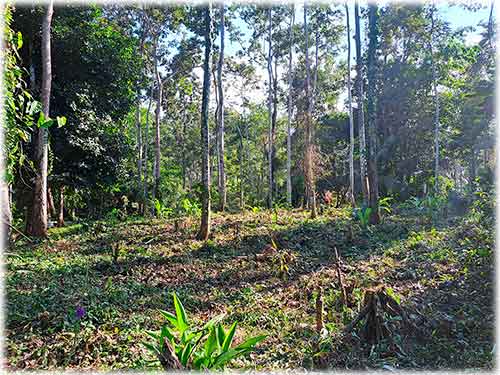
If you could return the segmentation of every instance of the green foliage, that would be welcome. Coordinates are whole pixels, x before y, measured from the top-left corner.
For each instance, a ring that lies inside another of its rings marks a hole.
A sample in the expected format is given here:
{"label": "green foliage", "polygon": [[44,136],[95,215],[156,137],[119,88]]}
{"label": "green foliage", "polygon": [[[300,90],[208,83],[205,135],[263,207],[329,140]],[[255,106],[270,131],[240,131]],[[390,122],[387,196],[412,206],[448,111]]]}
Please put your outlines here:
{"label": "green foliage", "polygon": [[143,344],[156,355],[161,356],[166,339],[170,342],[177,357],[184,368],[196,370],[217,369],[224,369],[231,360],[244,355],[254,350],[256,344],[263,340],[266,336],[256,336],[248,339],[236,346],[232,346],[233,340],[236,330],[237,322],[233,323],[227,331],[220,322],[223,317],[217,316],[201,327],[196,327],[190,324],[186,311],[175,293],[173,295],[175,314],[165,311],[160,312],[169,323],[162,327],[159,333],[147,332],[153,339],[152,343]]}
{"label": "green foliage", "polygon": [[161,201],[156,198],[155,199],[153,203],[154,203],[155,212],[156,216],[162,218],[166,218],[170,216],[172,212],[172,209],[163,205]]}
{"label": "green foliage", "polygon": [[367,229],[372,211],[372,207],[364,207],[356,210],[356,215],[359,221],[360,221],[361,227],[365,230]]}
{"label": "green foliage", "polygon": [[394,199],[391,197],[385,197],[380,199],[379,200],[378,205],[380,209],[389,215],[392,213],[391,202]]}

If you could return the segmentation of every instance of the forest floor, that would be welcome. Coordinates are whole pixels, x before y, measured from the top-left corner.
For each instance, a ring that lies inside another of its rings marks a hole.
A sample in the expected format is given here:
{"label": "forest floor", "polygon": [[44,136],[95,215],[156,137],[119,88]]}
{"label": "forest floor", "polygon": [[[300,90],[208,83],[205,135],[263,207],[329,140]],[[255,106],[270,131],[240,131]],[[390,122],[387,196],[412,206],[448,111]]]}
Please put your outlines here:
{"label": "forest floor", "polygon": [[[212,239],[205,243],[194,240],[198,222],[194,219],[185,219],[176,231],[173,222],[132,218],[121,222],[116,220],[85,222],[50,229],[50,240],[31,244],[19,239],[6,255],[6,328],[7,364],[10,369],[122,369],[126,368],[145,369],[153,357],[141,343],[148,340],[145,330],[158,330],[164,321],[157,309],[173,311],[171,292],[177,293],[193,321],[201,323],[218,314],[225,313],[225,323],[239,322],[235,340],[240,341],[244,336],[262,334],[268,335],[255,352],[244,358],[233,361],[232,367],[266,370],[293,368],[386,369],[412,368],[429,369],[492,368],[494,353],[493,323],[494,220],[477,220],[471,216],[449,219],[433,225],[422,216],[395,214],[385,217],[382,224],[364,231],[345,209],[332,209],[311,221],[303,211],[266,211],[213,215]],[[364,290],[384,284],[419,329],[406,329],[397,316],[386,324],[393,332],[377,346],[367,343],[362,333],[362,322],[346,335],[341,332],[362,310]],[[321,336],[316,331],[316,289],[322,287],[326,329]],[[341,267],[348,296],[347,306],[342,301],[336,269],[334,246],[342,257]],[[74,315],[78,307],[83,307],[84,315],[79,321]],[[113,249],[119,253],[113,262]]]}

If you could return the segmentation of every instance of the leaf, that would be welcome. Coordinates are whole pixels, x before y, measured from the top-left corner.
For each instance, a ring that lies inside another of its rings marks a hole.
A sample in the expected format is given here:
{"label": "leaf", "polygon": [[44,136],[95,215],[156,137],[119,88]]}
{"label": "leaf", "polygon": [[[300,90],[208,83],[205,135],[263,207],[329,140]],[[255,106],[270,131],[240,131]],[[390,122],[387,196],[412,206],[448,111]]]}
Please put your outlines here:
{"label": "leaf", "polygon": [[160,310],[160,312],[174,327],[178,328],[178,322],[176,316],[171,313],[166,311]]}
{"label": "leaf", "polygon": [[[171,341],[175,340],[173,335],[170,331],[166,325],[164,325],[161,330],[161,332],[160,337],[162,338],[166,337]],[[163,345],[163,342],[162,343]]]}
{"label": "leaf", "polygon": [[18,31],[17,34],[17,49],[20,49],[21,48],[23,44],[23,40],[22,33]]}
{"label": "leaf", "polygon": [[42,128],[46,129],[53,125],[54,121],[54,120],[49,117],[45,118],[43,111],[39,113],[41,114],[40,115],[39,118],[37,122],[37,126],[40,128]]}
{"label": "leaf", "polygon": [[160,335],[157,334],[151,331],[146,331],[146,334],[152,337],[157,340],[161,339],[160,338]]}
{"label": "leaf", "polygon": [[213,318],[208,322],[204,325],[203,330],[208,329],[209,329],[217,323],[219,323],[225,316],[225,314],[219,314]]}
{"label": "leaf", "polygon": [[56,118],[57,120],[58,128],[60,128],[65,125],[66,125],[67,121],[67,118],[63,116],[57,116]]}
{"label": "leaf", "polygon": [[386,293],[397,302],[398,306],[400,303],[400,296],[395,293],[392,288],[388,287],[386,287]]}
{"label": "leaf", "polygon": [[29,141],[28,140],[28,136],[26,132],[20,129],[17,129],[18,136],[25,142]]}
{"label": "leaf", "polygon": [[228,331],[222,346],[222,350],[225,351],[226,351],[230,348],[235,332],[237,324],[237,322],[234,322],[234,323],[230,328]]}
{"label": "leaf", "polygon": [[184,367],[186,367],[187,364],[192,353],[193,347],[191,343],[188,343],[184,348],[179,359]]}
{"label": "leaf", "polygon": [[185,310],[181,302],[178,298],[175,293],[173,293],[174,303],[178,324],[178,328],[181,334],[188,328],[187,317]]}
{"label": "leaf", "polygon": [[235,350],[248,349],[252,348],[254,346],[259,342],[266,338],[268,336],[266,335],[260,335],[249,339],[234,348]]}
{"label": "leaf", "polygon": [[160,351],[153,345],[148,343],[143,342],[142,344],[151,351],[155,353],[156,355],[160,355]]}
{"label": "leaf", "polygon": [[41,104],[39,101],[33,100],[35,101],[31,101],[28,107],[27,114],[28,112],[28,115],[32,116],[36,113],[41,111],[42,107],[41,108]]}
{"label": "leaf", "polygon": [[226,336],[226,334],[222,325],[220,323],[216,328],[217,338],[219,345],[220,346],[222,347],[224,343]]}
{"label": "leaf", "polygon": [[212,354],[219,345],[217,339],[215,330],[212,326],[211,330],[204,347],[205,349],[205,356],[210,358]]}

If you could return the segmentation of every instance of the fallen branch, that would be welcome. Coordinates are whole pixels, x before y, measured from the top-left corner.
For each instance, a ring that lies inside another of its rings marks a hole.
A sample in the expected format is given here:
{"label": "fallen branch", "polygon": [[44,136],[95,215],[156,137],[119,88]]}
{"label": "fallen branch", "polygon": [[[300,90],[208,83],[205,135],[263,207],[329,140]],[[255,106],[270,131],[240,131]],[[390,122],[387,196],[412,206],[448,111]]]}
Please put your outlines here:
{"label": "fallen branch", "polygon": [[27,236],[16,228],[9,223],[2,220],[2,222],[4,225],[8,225],[8,226],[19,234],[26,239],[31,243],[34,243],[32,239],[31,238]]}

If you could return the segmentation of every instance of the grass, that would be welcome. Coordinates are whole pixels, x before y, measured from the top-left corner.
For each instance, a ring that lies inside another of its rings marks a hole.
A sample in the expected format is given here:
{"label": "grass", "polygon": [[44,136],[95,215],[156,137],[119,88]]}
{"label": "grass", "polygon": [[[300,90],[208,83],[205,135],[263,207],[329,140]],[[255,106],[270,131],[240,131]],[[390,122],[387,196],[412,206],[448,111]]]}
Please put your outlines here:
{"label": "grass", "polygon": [[[264,211],[214,215],[212,238],[205,244],[195,240],[197,220],[187,218],[176,233],[172,223],[159,220],[130,219],[124,222],[98,221],[51,229],[50,240],[33,245],[18,241],[6,256],[7,321],[6,326],[8,367],[12,369],[132,369],[160,368],[140,342],[147,339],[145,330],[158,330],[163,321],[157,309],[172,310],[170,292],[175,291],[194,320],[201,323],[220,313],[225,313],[227,326],[236,320],[240,321],[236,342],[249,335],[267,334],[268,338],[248,357],[234,361],[232,367],[265,370],[296,368],[417,368],[422,369],[493,368],[493,219],[478,220],[466,217],[447,220],[432,228],[413,217],[394,215],[385,218],[383,223],[364,232],[345,210],[338,209],[311,220],[303,211]],[[422,337],[400,333],[376,346],[367,345],[356,328],[352,335],[342,336],[341,331],[357,314],[362,305],[364,290],[382,283],[390,287],[403,306],[425,317],[426,336]],[[323,286],[325,318],[328,334],[321,337],[315,332],[315,288]],[[352,304],[343,307],[335,269],[334,245],[342,256],[345,282]],[[275,254],[266,250],[272,243],[272,238],[279,251],[293,254],[287,262],[288,273],[283,273]],[[74,313],[78,306],[85,308],[85,316],[79,321]],[[349,238],[347,228],[353,226],[353,239]],[[118,261],[113,261],[113,253],[118,248]]]}

